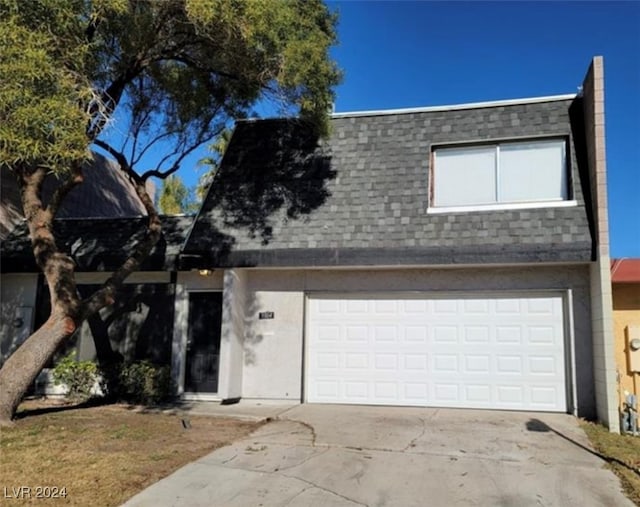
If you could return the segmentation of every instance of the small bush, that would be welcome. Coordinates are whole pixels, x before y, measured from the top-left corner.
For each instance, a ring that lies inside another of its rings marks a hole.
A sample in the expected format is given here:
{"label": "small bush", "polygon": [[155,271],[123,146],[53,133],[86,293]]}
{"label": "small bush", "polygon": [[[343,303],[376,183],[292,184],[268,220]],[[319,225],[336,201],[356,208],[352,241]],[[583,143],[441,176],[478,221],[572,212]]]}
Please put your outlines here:
{"label": "small bush", "polygon": [[66,385],[68,389],[67,396],[72,399],[85,400],[91,397],[94,386],[99,378],[99,371],[95,362],[91,361],[78,361],[74,359],[75,351],[72,351],[57,362],[52,372],[54,385]]}
{"label": "small bush", "polygon": [[170,370],[169,366],[158,366],[145,360],[125,365],[121,367],[118,377],[118,391],[117,396],[122,400],[127,402],[147,405],[165,401],[171,397],[173,391]]}

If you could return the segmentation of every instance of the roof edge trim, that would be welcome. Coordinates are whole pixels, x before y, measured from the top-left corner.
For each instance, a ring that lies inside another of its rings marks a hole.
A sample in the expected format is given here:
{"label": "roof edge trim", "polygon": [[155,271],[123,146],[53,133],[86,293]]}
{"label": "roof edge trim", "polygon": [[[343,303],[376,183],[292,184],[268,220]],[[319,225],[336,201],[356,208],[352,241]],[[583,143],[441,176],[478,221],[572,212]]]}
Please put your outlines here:
{"label": "roof edge trim", "polygon": [[345,112],[340,112],[331,114],[331,118],[359,117],[360,116],[377,116],[399,114],[446,111],[470,109],[526,104],[546,102],[568,100],[576,98],[578,93],[548,96],[513,99],[479,102],[449,105],[419,107],[395,109]]}

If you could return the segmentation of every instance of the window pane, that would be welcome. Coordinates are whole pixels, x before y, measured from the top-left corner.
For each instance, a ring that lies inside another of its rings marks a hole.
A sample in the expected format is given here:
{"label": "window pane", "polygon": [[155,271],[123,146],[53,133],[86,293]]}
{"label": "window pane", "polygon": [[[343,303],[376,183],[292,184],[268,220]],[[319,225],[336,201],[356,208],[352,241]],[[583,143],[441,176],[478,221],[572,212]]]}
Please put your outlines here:
{"label": "window pane", "polygon": [[567,198],[567,181],[565,165],[565,141],[554,140],[500,145],[499,166],[499,201],[504,202],[514,202],[544,200],[559,200]]}
{"label": "window pane", "polygon": [[453,206],[496,203],[495,160],[496,147],[480,147],[478,148],[464,148],[442,149],[436,151],[434,163],[434,206]]}

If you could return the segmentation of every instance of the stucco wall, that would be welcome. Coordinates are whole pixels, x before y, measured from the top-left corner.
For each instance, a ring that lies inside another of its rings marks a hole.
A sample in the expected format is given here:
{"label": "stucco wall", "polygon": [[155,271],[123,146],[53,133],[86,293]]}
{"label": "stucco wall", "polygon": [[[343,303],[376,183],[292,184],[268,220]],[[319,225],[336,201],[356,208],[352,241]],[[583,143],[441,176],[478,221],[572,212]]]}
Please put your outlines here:
{"label": "stucco wall", "polygon": [[0,288],[0,364],[32,333],[35,311],[38,274],[2,274]]}
{"label": "stucco wall", "polygon": [[[342,292],[357,291],[398,292],[409,291],[432,292],[560,290],[571,294],[573,332],[575,343],[575,368],[578,414],[585,417],[593,417],[595,412],[590,311],[589,265],[568,266],[549,266],[460,269],[336,270],[248,270],[247,282],[243,376],[243,398],[301,399],[303,371],[304,295],[311,292]],[[259,319],[259,312],[274,312],[274,319]]]}
{"label": "stucco wall", "polygon": [[224,273],[223,285],[222,322],[220,352],[219,386],[218,393],[221,399],[235,399],[241,397],[243,374],[242,370],[243,354],[243,343],[245,334],[246,302],[246,283],[247,273],[243,270],[229,270]]}
{"label": "stucco wall", "polygon": [[[629,391],[631,393],[640,394],[640,373],[636,374],[635,385],[633,376],[628,368],[626,327],[631,325],[640,326],[640,283],[631,283],[627,284],[613,284],[613,313],[615,344],[615,353],[616,365],[620,381],[619,388],[619,392]],[[620,399],[620,403],[624,400]]]}
{"label": "stucco wall", "polygon": [[[302,337],[304,318],[304,294],[298,286],[297,290],[280,290],[277,280],[271,279],[260,285],[267,290],[260,290],[250,293],[247,300],[243,370],[243,396],[247,398],[267,398],[300,400],[302,387],[302,365],[303,343]],[[274,312],[274,319],[259,319],[259,312]]]}

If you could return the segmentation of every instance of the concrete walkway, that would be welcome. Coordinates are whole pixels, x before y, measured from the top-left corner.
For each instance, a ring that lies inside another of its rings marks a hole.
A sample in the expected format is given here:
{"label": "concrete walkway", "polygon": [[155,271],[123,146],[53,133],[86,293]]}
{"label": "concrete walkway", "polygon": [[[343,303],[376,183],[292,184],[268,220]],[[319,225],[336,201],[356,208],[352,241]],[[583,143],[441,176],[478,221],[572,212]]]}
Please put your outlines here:
{"label": "concrete walkway", "polygon": [[214,452],[172,474],[131,499],[125,506],[222,506],[226,507],[281,506],[515,506],[633,506],[622,494],[618,479],[604,467],[604,462],[589,451],[587,439],[574,418],[569,415],[486,411],[317,405],[298,405],[281,411],[278,419],[262,427],[248,438]]}
{"label": "concrete walkway", "polygon": [[299,406],[300,402],[271,402],[267,401],[257,402],[241,400],[239,403],[228,404],[224,405],[218,402],[185,401],[178,404],[171,405],[161,410],[164,413],[175,413],[182,416],[197,415],[234,418],[252,421],[268,421],[276,418],[288,410]]}

